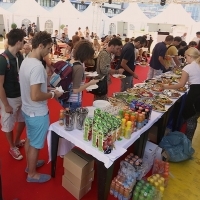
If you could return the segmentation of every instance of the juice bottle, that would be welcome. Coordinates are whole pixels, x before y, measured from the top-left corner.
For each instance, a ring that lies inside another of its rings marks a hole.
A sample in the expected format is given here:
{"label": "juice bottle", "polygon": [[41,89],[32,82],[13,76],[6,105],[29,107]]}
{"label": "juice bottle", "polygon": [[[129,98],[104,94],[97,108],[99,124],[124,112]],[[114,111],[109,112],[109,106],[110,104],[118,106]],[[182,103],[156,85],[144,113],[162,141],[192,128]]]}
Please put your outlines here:
{"label": "juice bottle", "polygon": [[121,122],[121,134],[120,134],[123,138],[124,136],[126,123],[126,119],[124,117]]}
{"label": "juice bottle", "polygon": [[124,191],[124,187],[122,185],[119,190],[118,196],[118,200],[122,200],[123,198]]}
{"label": "juice bottle", "polygon": [[130,118],[130,119],[132,123],[132,132],[136,131],[135,130],[135,115],[132,114]]}
{"label": "juice bottle", "polygon": [[163,198],[164,188],[165,187],[160,187],[159,190],[159,194],[160,200]]}
{"label": "juice bottle", "polygon": [[115,181],[112,181],[111,183],[110,190],[110,194],[113,195],[114,195],[115,185]]}
{"label": "juice bottle", "polygon": [[60,110],[59,121],[59,125],[63,126],[64,124],[64,110]]}
{"label": "juice bottle", "polygon": [[131,128],[132,130],[131,125],[132,127],[132,122],[131,121],[127,121],[126,127],[125,130],[124,138],[129,139],[131,138],[131,132],[132,134]]}
{"label": "juice bottle", "polygon": [[138,200],[139,196],[139,192],[138,191],[134,191],[133,193],[133,197],[132,200]]}
{"label": "juice bottle", "polygon": [[130,196],[130,192],[128,188],[125,188],[124,190],[123,199],[121,200],[129,200]]}
{"label": "juice bottle", "polygon": [[114,196],[116,199],[118,196],[120,186],[117,182],[115,185]]}
{"label": "juice bottle", "polygon": [[140,130],[142,128],[143,124],[143,118],[142,114],[139,114],[137,124],[137,130]]}

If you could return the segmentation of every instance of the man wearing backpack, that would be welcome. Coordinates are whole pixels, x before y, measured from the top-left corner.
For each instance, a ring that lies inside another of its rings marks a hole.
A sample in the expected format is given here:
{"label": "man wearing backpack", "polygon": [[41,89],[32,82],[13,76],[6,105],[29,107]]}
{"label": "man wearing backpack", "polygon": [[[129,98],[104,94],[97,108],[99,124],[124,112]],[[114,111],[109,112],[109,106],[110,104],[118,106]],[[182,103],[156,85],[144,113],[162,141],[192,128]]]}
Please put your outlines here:
{"label": "man wearing backpack", "polygon": [[[19,29],[13,29],[7,34],[8,42],[9,47],[5,51],[4,53],[0,55],[0,96],[1,102],[0,100],[1,114],[1,124],[2,128],[1,129],[5,134],[10,147],[9,152],[16,160],[21,160],[23,157],[18,148],[24,145],[25,140],[20,140],[20,137],[23,131],[25,126],[24,119],[21,112],[21,106],[22,104],[21,99],[20,86],[18,76],[19,69],[23,60],[23,56],[19,51],[23,48],[24,42],[24,38],[25,34],[23,30]],[[16,135],[14,139],[13,135],[13,131],[15,124],[15,122],[19,122],[16,131]]]}
{"label": "man wearing backpack", "polygon": [[160,42],[156,44],[153,50],[150,62],[149,73],[148,71],[147,79],[150,79],[163,73],[163,71],[169,68],[166,63],[165,61],[165,57],[167,49],[167,45],[171,45],[171,44],[173,41],[173,36],[169,35],[165,38],[165,40],[164,42]]}
{"label": "man wearing backpack", "polygon": [[43,148],[47,133],[49,125],[49,115],[47,103],[48,99],[56,98],[60,97],[63,93],[56,90],[47,93],[47,75],[43,65],[42,64],[41,59],[51,52],[52,44],[53,44],[52,40],[51,35],[44,31],[45,32],[40,32],[35,35],[32,41],[32,51],[28,57],[22,63],[19,75],[21,92],[22,100],[22,112],[25,119],[27,130],[27,138],[25,146],[26,155],[27,159],[27,167],[24,172],[28,173],[27,182],[42,183],[50,180],[50,176],[46,174],[41,174],[37,173],[36,168],[40,167],[44,164],[44,160],[38,160],[39,150]]}

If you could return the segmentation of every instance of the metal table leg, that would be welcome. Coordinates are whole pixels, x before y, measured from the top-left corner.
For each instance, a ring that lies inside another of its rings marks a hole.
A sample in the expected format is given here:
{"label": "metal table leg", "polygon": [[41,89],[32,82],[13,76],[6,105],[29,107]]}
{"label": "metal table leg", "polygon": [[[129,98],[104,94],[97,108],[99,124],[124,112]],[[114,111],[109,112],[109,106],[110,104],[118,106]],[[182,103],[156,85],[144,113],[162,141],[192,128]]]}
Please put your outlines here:
{"label": "metal table leg", "polygon": [[109,192],[111,182],[113,173],[114,165],[114,162],[113,165],[109,167],[111,168],[109,168],[107,169],[104,165],[104,163],[96,159],[97,167],[97,175],[98,191],[98,198],[96,199],[101,200],[107,200]]}
{"label": "metal table leg", "polygon": [[51,131],[51,160],[52,158],[51,163],[51,176],[54,177],[55,177],[56,166],[57,158],[58,145],[60,136],[53,131]]}
{"label": "metal table leg", "polygon": [[149,130],[148,130],[144,132],[138,139],[134,144],[134,153],[140,157],[143,157],[144,152],[147,140],[148,140],[148,136]]}

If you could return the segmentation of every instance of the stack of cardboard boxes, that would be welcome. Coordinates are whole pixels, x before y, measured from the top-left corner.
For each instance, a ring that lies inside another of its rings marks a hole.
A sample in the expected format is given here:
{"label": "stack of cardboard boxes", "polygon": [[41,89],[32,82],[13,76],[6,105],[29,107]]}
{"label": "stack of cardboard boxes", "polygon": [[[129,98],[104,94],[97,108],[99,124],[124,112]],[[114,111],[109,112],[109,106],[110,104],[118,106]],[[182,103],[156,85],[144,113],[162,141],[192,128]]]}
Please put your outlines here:
{"label": "stack of cardboard boxes", "polygon": [[62,178],[62,186],[72,194],[78,200],[82,198],[87,192],[91,190],[92,180],[93,182],[94,176],[94,158],[78,149],[74,148],[74,149],[65,155],[63,164],[64,168],[64,174]]}

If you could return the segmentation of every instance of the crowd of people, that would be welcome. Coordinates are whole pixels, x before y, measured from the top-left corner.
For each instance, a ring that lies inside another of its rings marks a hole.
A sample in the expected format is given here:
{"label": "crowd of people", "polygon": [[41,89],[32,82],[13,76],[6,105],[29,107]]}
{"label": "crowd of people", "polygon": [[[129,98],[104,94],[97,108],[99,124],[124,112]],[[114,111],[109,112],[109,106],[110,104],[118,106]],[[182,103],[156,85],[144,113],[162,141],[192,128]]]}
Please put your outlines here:
{"label": "crowd of people", "polygon": [[192,141],[196,128],[197,124],[197,120],[200,115],[200,108],[199,104],[200,100],[200,32],[197,32],[195,37],[193,39],[189,44],[182,40],[183,38],[178,36],[174,37],[170,35],[166,36],[165,41],[157,43],[154,48],[152,54],[150,61],[150,65],[148,74],[147,78],[150,79],[158,76],[162,74],[175,68],[181,68],[185,66],[182,70],[182,75],[179,83],[172,85],[162,85],[161,87],[164,89],[178,89],[185,86],[188,82],[189,90],[185,102],[182,114],[182,116],[186,123],[186,135],[188,139]]}
{"label": "crowd of people", "polygon": [[[146,52],[139,51],[144,47],[148,45],[148,38],[144,36],[128,39],[127,37],[124,43],[119,35],[110,35],[106,36],[99,41],[98,36],[88,30],[87,26],[83,34],[80,27],[71,39],[68,38],[68,25],[65,26],[61,38],[59,38],[57,29],[53,36],[45,32],[37,32],[35,27],[30,24],[32,29],[25,30],[24,28],[11,30],[7,35],[7,46],[5,46],[5,51],[0,57],[0,86],[1,130],[4,132],[10,147],[9,152],[14,159],[19,160],[24,159],[19,149],[25,145],[27,164],[25,171],[27,174],[27,182],[37,182],[42,183],[50,180],[50,176],[46,174],[41,174],[37,173],[37,168],[44,165],[44,160],[38,160],[39,150],[43,148],[49,124],[49,116],[47,104],[47,100],[54,98],[58,99],[63,93],[49,87],[48,76],[52,75],[54,68],[52,60],[54,54],[58,54],[70,61],[73,66],[71,97],[66,101],[60,102],[64,108],[75,109],[81,106],[82,98],[82,91],[88,87],[104,80],[107,88],[110,83],[110,75],[117,74],[121,74],[125,75],[121,82],[120,92],[125,91],[133,86],[134,79],[139,79],[139,75],[135,73],[136,62],[137,58],[141,56],[147,58]],[[191,84],[183,115],[187,121],[188,133],[188,138],[192,139],[196,126],[196,122],[199,115],[197,111],[196,101],[200,96],[200,53],[198,49],[200,44],[197,40],[190,42],[188,46],[180,37],[175,37],[168,35],[164,42],[157,43],[151,55],[148,78],[151,78],[169,70],[174,67],[179,67],[182,58],[185,56],[188,64],[183,70],[182,77],[179,84],[169,86],[163,85],[162,88],[179,88],[186,84],[187,80]],[[99,74],[98,79],[94,79],[86,81],[84,74],[85,70],[91,67]],[[107,100],[107,94],[102,95],[94,95],[94,100]],[[26,126],[27,140],[20,139],[22,132]],[[62,51],[57,47],[60,41],[66,44]],[[18,125],[15,136],[13,132],[16,121]],[[117,61],[115,67],[111,67],[112,63],[117,57]],[[198,41],[200,40],[200,34],[198,31],[197,35]]]}

